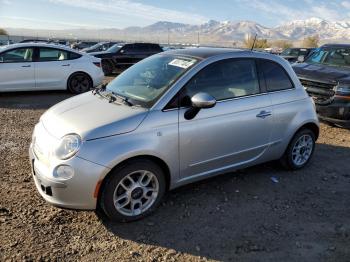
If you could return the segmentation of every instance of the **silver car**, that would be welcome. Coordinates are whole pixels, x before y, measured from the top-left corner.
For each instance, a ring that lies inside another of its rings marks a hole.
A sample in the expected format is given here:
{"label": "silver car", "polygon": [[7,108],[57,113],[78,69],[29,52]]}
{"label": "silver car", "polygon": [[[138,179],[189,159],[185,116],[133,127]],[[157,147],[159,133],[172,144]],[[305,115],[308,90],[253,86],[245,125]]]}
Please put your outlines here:
{"label": "silver car", "polygon": [[98,204],[110,219],[120,221],[132,221],[146,216],[156,208],[165,192],[183,185],[220,174],[277,159],[288,169],[300,169],[308,163],[313,153],[319,132],[319,125],[312,100],[307,94],[287,61],[275,55],[250,51],[207,48],[173,50],[152,56],[131,67],[107,85],[93,91],[66,100],[54,106],[45,113],[35,127],[29,152],[36,187],[44,199],[54,205],[66,208],[83,209],[95,209]]}

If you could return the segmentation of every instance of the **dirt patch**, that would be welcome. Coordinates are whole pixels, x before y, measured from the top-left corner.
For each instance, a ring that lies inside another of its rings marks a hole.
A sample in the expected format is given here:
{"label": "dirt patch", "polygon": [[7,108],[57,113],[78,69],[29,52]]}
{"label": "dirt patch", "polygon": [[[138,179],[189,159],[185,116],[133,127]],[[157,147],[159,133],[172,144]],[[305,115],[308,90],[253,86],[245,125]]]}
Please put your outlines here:
{"label": "dirt patch", "polygon": [[[27,151],[34,125],[38,122],[40,115],[50,106],[71,96],[64,92],[42,92],[38,93],[5,94],[0,96],[0,117],[1,121],[0,138],[0,184],[1,188],[0,205],[0,261],[13,260],[63,260],[74,261],[78,260],[133,261],[198,261],[213,260],[236,261],[350,261],[350,131],[323,125],[314,158],[308,167],[298,172],[286,172],[275,163],[269,163],[237,172],[220,176],[180,188],[167,194],[160,208],[151,216],[141,221],[127,224],[115,224],[106,221],[102,215],[92,212],[64,210],[50,206],[38,195],[31,177]],[[279,183],[272,182],[271,177],[275,177]]]}

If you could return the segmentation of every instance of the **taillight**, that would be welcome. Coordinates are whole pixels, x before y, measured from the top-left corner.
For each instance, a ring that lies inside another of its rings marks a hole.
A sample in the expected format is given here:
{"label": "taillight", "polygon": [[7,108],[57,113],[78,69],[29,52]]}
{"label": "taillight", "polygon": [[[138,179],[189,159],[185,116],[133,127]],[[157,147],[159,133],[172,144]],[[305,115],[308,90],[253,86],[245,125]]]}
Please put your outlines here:
{"label": "taillight", "polygon": [[101,62],[93,62],[94,65],[100,68],[101,66]]}

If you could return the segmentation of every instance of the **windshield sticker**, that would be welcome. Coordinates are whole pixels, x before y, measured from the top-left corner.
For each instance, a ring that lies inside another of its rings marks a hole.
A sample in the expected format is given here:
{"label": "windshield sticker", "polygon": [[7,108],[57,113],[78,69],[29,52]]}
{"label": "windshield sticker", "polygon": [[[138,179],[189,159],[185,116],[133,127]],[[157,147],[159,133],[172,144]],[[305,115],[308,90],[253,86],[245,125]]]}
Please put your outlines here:
{"label": "windshield sticker", "polygon": [[168,63],[170,65],[186,69],[193,65],[195,62],[195,60],[189,60],[177,59],[173,59],[172,61]]}

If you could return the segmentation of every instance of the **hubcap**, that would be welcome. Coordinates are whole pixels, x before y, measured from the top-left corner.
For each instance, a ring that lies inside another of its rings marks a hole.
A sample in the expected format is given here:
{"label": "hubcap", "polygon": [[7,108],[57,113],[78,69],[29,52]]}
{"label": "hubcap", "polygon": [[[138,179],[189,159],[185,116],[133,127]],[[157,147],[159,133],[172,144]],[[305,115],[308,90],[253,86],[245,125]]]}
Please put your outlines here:
{"label": "hubcap", "polygon": [[309,159],[311,155],[314,145],[313,138],[309,135],[302,135],[296,142],[292,150],[292,160],[295,165],[300,166],[306,163]]}
{"label": "hubcap", "polygon": [[152,206],[156,199],[158,195],[159,187],[159,183],[157,178],[152,172],[145,170],[140,170],[131,173],[124,177],[118,184],[115,190],[113,195],[113,199],[114,205],[118,212],[124,215],[129,216],[134,216],[139,215],[148,210]]}

